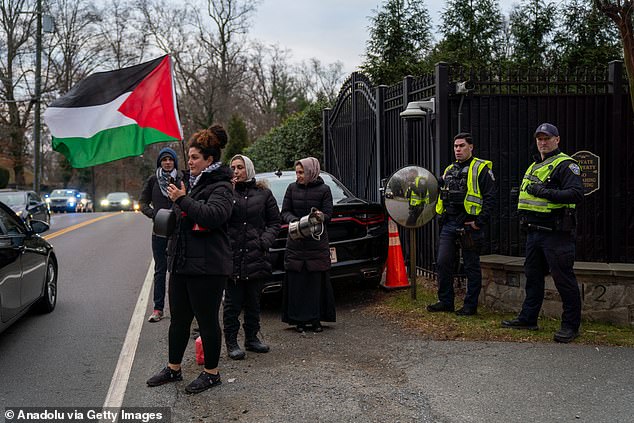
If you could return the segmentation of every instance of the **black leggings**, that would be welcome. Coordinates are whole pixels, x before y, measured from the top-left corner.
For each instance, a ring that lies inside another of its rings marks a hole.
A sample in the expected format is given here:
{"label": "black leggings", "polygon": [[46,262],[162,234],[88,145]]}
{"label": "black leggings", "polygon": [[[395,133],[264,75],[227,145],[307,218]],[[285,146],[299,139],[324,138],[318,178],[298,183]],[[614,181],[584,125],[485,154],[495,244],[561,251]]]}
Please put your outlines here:
{"label": "black leggings", "polygon": [[169,284],[169,300],[171,317],[169,331],[169,362],[173,364],[180,364],[189,341],[191,325],[194,317],[196,317],[199,327],[202,340],[205,361],[204,366],[208,369],[217,368],[220,355],[222,335],[219,320],[219,309],[227,277],[218,275],[203,275],[199,276],[171,274]]}

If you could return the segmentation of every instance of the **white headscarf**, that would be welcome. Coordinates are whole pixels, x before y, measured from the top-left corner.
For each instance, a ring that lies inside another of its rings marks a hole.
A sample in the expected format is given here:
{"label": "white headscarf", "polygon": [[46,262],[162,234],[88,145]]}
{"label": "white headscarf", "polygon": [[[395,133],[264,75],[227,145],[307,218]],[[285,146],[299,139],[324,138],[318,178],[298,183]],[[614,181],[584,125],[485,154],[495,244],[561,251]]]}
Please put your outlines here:
{"label": "white headscarf", "polygon": [[244,155],[237,154],[232,157],[229,163],[232,163],[235,159],[239,159],[243,161],[245,166],[246,174],[246,178],[245,182],[247,181],[251,181],[255,176],[255,170],[254,165],[251,159]]}

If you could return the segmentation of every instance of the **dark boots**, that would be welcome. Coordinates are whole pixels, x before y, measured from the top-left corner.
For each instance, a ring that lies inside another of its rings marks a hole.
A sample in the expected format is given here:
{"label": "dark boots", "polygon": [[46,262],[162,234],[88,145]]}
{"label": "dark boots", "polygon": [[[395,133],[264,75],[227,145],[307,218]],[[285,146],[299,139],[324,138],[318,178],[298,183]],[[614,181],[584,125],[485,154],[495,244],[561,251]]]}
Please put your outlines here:
{"label": "dark boots", "polygon": [[259,340],[257,336],[253,336],[246,339],[245,344],[245,350],[250,351],[258,353],[266,353],[270,350],[269,346],[263,343]]}
{"label": "dark boots", "polygon": [[246,354],[240,347],[237,342],[237,336],[231,337],[226,337],[226,344],[227,352],[230,359],[236,360],[240,360],[244,358]]}

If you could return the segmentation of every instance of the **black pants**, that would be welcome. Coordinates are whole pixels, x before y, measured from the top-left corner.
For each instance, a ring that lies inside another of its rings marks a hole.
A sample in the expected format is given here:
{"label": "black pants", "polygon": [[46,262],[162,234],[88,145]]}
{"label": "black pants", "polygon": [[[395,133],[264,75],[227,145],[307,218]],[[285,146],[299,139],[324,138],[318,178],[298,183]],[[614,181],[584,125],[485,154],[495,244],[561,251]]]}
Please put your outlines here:
{"label": "black pants", "polygon": [[203,347],[205,360],[204,366],[208,369],[217,368],[220,355],[222,337],[219,319],[219,309],[227,277],[218,275],[205,275],[199,276],[171,274],[169,284],[169,301],[171,317],[169,331],[169,362],[173,364],[180,364],[189,341],[191,325],[195,316],[199,326]]}
{"label": "black pants", "polygon": [[464,300],[464,307],[473,310],[477,309],[479,296],[482,285],[482,276],[480,262],[480,251],[484,242],[483,230],[474,230],[465,227],[462,222],[449,219],[443,225],[440,232],[437,264],[438,278],[438,298],[440,302],[448,306],[454,306],[454,273],[457,267],[456,256],[456,242],[460,237],[456,231],[458,229],[465,229],[472,240],[473,245],[469,248],[462,248],[464,267],[464,271],[467,277],[467,291]]}
{"label": "black pants", "polygon": [[562,321],[561,326],[575,331],[579,329],[581,320],[581,303],[580,292],[573,268],[575,256],[575,237],[568,232],[552,231],[554,232],[529,230],[527,237],[525,266],[526,284],[526,296],[518,319],[532,324],[536,324],[544,298],[545,276],[550,273],[561,298],[563,306]]}
{"label": "black pants", "polygon": [[228,342],[236,340],[240,327],[239,315],[244,309],[244,322],[243,324],[246,341],[255,340],[260,329],[260,298],[263,281],[259,280],[237,280],[229,279],[226,287],[223,311],[223,321],[225,336],[225,340]]}

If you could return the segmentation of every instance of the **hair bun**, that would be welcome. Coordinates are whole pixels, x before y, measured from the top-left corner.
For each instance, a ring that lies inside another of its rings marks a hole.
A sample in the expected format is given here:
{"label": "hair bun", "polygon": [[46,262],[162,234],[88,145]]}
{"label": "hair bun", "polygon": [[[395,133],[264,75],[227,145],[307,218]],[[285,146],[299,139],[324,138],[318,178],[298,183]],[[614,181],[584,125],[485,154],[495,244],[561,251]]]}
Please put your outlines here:
{"label": "hair bun", "polygon": [[223,126],[222,126],[218,124],[213,124],[209,129],[215,136],[218,140],[219,146],[221,149],[225,147],[228,141],[228,136],[226,131]]}

